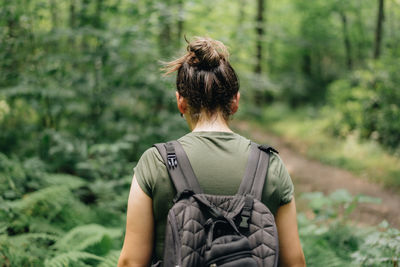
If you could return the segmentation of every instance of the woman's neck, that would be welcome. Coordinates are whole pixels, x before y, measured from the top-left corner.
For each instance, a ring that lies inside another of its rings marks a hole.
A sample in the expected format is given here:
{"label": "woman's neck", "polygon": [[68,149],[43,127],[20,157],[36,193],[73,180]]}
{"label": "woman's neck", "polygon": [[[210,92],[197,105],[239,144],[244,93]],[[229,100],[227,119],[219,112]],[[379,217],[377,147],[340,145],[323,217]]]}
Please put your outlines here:
{"label": "woman's neck", "polygon": [[229,127],[226,120],[224,119],[222,115],[218,113],[217,115],[211,117],[205,116],[200,116],[199,120],[191,125],[190,125],[193,132],[206,131],[230,132],[232,132],[232,131]]}

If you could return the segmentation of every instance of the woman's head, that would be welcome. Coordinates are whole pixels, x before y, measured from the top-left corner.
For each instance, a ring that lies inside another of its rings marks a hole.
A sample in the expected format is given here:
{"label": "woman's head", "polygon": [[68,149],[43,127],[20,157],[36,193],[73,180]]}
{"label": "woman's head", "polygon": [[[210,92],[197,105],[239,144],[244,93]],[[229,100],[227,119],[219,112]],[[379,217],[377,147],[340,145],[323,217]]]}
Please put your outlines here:
{"label": "woman's head", "polygon": [[229,55],[227,49],[223,43],[210,38],[200,37],[196,37],[194,41],[188,43],[186,54],[179,58],[166,64],[166,73],[168,74],[177,71],[176,85],[179,95],[187,101],[190,116],[195,123],[199,120],[201,114],[211,117],[219,112],[226,120],[236,111],[237,107],[232,107],[233,102],[236,98],[239,88],[239,82],[237,76],[228,59]]}

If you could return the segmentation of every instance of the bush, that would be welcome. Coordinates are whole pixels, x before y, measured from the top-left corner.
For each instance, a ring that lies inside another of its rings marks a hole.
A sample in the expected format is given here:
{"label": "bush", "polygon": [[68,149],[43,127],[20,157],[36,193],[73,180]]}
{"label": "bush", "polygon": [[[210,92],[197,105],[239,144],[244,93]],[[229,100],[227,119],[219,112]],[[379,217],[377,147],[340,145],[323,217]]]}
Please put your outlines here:
{"label": "bush", "polygon": [[300,213],[298,217],[300,237],[308,266],[397,266],[400,259],[400,234],[399,230],[389,227],[387,223],[383,222],[380,226],[368,228],[361,228],[351,224],[348,217],[359,203],[368,202],[379,202],[380,200],[375,198],[359,195],[353,196],[344,190],[338,190],[327,196],[319,192],[309,193],[303,194],[300,198],[308,200],[309,207],[312,211],[311,215]]}
{"label": "bush", "polygon": [[335,81],[329,88],[328,100],[333,107],[332,114],[332,130],[336,135],[345,136],[351,132],[357,132],[363,138],[371,138],[376,140],[392,151],[400,149],[400,92],[397,87],[400,81],[398,74],[400,71],[399,65],[395,62],[378,62],[374,64],[370,64],[369,68],[353,72],[349,77],[344,79]]}

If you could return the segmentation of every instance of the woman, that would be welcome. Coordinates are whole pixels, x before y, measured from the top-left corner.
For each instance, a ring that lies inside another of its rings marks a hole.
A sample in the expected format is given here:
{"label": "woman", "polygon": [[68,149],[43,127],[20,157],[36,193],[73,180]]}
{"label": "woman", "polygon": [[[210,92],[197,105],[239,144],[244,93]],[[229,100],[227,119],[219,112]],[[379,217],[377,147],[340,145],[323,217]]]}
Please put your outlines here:
{"label": "woman", "polygon": [[[226,48],[221,42],[206,38],[198,37],[188,45],[186,54],[180,58],[167,64],[167,74],[177,71],[176,83],[177,87],[176,97],[178,109],[186,120],[192,132],[178,139],[188,156],[194,171],[205,193],[219,195],[234,195],[237,191],[245,170],[250,144],[249,140],[233,132],[228,125],[229,117],[237,111],[240,98],[238,77],[228,61],[228,53]],[[153,258],[161,259],[163,254],[165,228],[168,211],[172,205],[175,191],[162,158],[155,148],[150,148],[142,156],[136,166],[128,202],[127,222],[125,239],[118,266],[149,266]],[[305,266],[305,261],[299,239],[297,226],[295,201],[293,195],[293,185],[289,175],[279,156],[275,153],[270,156],[270,165],[263,190],[262,201],[271,211],[275,217],[279,236],[280,266]]]}

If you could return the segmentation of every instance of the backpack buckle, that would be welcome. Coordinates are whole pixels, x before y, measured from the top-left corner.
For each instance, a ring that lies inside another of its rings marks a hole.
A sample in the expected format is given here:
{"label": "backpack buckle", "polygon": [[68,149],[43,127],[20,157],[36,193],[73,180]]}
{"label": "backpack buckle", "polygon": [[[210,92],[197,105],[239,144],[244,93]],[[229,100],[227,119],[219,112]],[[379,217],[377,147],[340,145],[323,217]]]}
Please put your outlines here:
{"label": "backpack buckle", "polygon": [[249,228],[250,213],[248,210],[243,210],[241,214],[241,221],[239,227],[240,228],[246,230]]}
{"label": "backpack buckle", "polygon": [[168,153],[167,155],[167,159],[168,165],[171,170],[171,168],[173,169],[177,167],[177,158],[175,153]]}
{"label": "backpack buckle", "polygon": [[245,230],[247,231],[249,228],[249,223],[253,206],[253,199],[250,195],[246,195],[244,204],[243,209],[240,214],[241,218],[241,221],[239,227],[240,229]]}
{"label": "backpack buckle", "polygon": [[174,197],[173,202],[175,203],[184,198],[187,198],[195,194],[194,193],[192,190],[185,189],[185,190],[179,193]]}
{"label": "backpack buckle", "polygon": [[280,153],[277,150],[270,146],[266,145],[259,145],[258,148],[263,151],[269,153],[274,152],[278,154]]}

